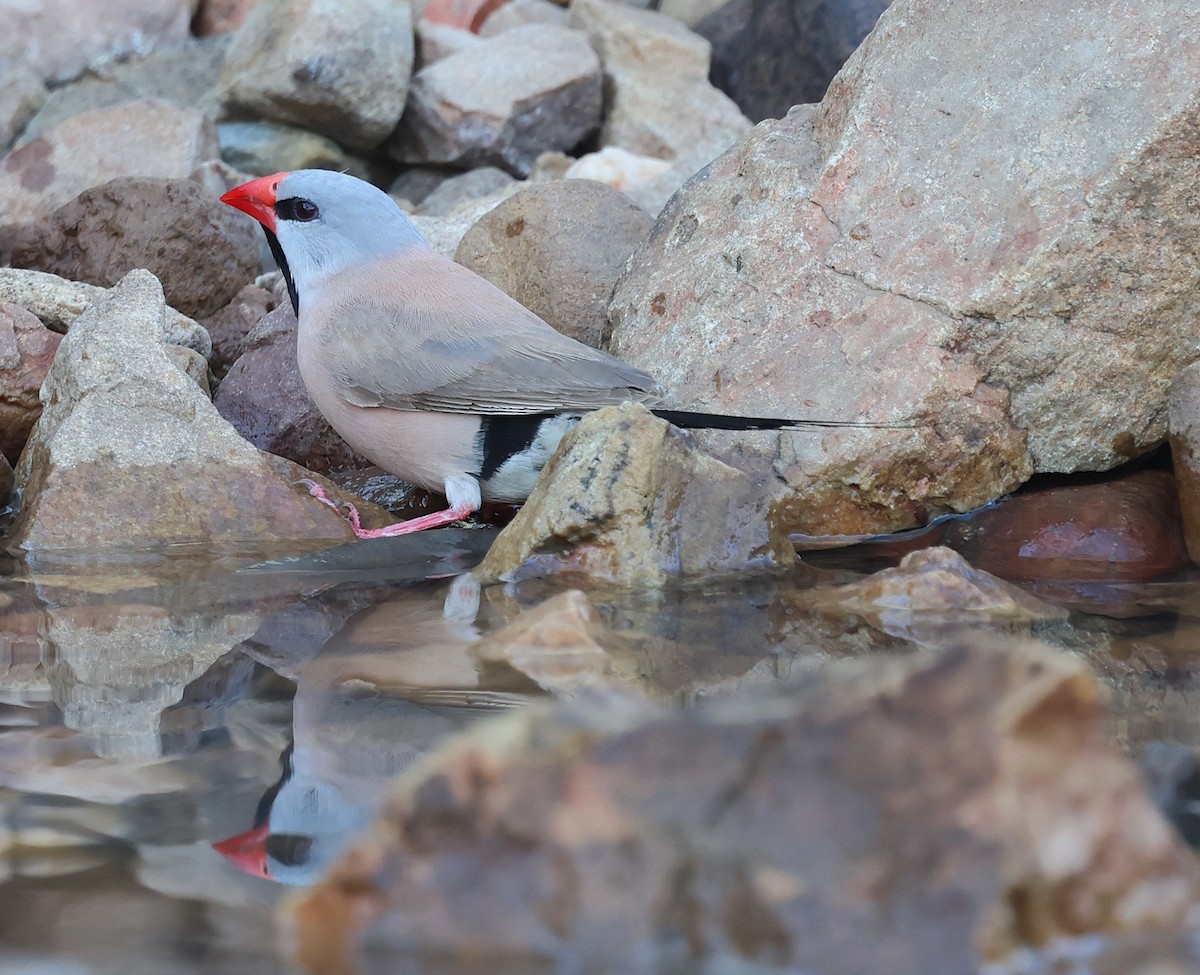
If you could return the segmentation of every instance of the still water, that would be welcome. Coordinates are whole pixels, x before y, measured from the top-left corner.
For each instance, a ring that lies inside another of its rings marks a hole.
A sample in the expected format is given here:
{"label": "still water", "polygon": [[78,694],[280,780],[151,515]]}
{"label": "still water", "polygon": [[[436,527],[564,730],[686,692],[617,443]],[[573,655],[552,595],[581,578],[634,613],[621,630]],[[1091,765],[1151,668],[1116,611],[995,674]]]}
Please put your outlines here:
{"label": "still water", "polygon": [[[173,550],[6,564],[0,602],[0,975],[112,973],[267,973],[295,971],[279,948],[273,914],[282,895],[317,878],[355,833],[373,819],[390,779],[472,721],[576,688],[587,673],[515,667],[481,659],[473,645],[553,594],[550,586],[477,590],[455,579],[486,551],[492,531],[448,529],[419,536],[362,543],[303,558],[261,561],[261,553]],[[1120,748],[1139,759],[1148,749],[1200,744],[1196,659],[1200,653],[1200,574],[1188,573],[1147,584],[1058,585],[1039,595],[1066,610],[1037,619],[996,619],[983,614],[895,614],[874,620],[813,608],[813,590],[859,578],[881,560],[861,551],[805,555],[805,564],[789,572],[655,595],[587,594],[615,635],[609,679],[653,699],[681,704],[769,687],[840,656],[906,653],[919,646],[937,646],[973,628],[1038,638],[1086,659],[1112,690],[1111,731]],[[1025,971],[1115,972],[1120,948],[1080,961],[1030,961]],[[1189,804],[1175,809],[1180,827],[1200,837]]]}

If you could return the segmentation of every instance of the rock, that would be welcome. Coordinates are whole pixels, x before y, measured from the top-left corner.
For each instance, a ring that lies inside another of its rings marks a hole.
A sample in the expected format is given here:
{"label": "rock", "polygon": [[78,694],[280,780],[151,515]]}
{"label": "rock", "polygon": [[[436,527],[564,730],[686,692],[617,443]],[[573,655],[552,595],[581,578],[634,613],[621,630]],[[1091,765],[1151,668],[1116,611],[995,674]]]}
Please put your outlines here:
{"label": "rock", "polygon": [[1175,483],[1170,473],[1156,470],[1142,470],[1091,482],[1069,483],[1023,492],[952,527],[945,542],[960,552],[976,567],[1006,578],[1022,580],[1150,580],[1188,564]]}
{"label": "rock", "polygon": [[44,218],[14,235],[11,262],[15,267],[41,269],[69,279],[110,287],[134,267],[146,268],[159,278],[169,304],[191,318],[204,318],[226,305],[257,272],[259,264],[259,234],[253,225],[190,179],[124,177],[88,190]]}
{"label": "rock", "polygon": [[229,370],[218,389],[215,404],[218,411],[239,434],[261,449],[290,460],[318,473],[368,466],[371,462],[355,453],[329,425],[310,398],[300,376],[296,355],[296,318],[289,303],[284,303],[265,316],[245,339],[245,350]]}
{"label": "rock", "polygon": [[454,54],[477,49],[483,42],[477,35],[465,29],[420,19],[416,25],[415,31],[416,41],[416,66],[418,70]]}
{"label": "rock", "polygon": [[1186,547],[1192,561],[1200,564],[1200,364],[1195,363],[1181,370],[1169,389],[1169,435]]}
{"label": "rock", "polygon": [[792,564],[795,557],[771,500],[741,473],[696,450],[689,437],[634,403],[589,413],[564,439],[519,514],[497,538],[476,573],[480,581],[513,580],[556,573],[577,573],[629,588],[663,586],[669,579]]}
{"label": "rock", "polygon": [[442,216],[413,215],[412,220],[434,251],[446,257],[453,258],[464,236],[483,216],[509,197],[519,184],[503,189],[486,196],[463,202],[449,214]]}
{"label": "rock", "polygon": [[[881,570],[854,583],[800,590],[795,603],[821,615],[843,617],[852,614],[889,634],[936,645],[943,640],[945,623],[971,621],[985,625],[1006,625],[1067,619],[1067,610],[1049,604],[969,564],[963,557],[947,547],[931,547],[910,553],[894,568]],[[921,637],[932,630],[934,641]]]}
{"label": "rock", "polygon": [[[13,462],[17,459],[41,410],[38,394],[61,340],[61,336],[47,329],[36,316],[18,305],[0,302],[0,452]],[[3,475],[11,486],[11,470]],[[7,496],[7,488],[0,495]]]}
{"label": "rock", "polygon": [[348,155],[331,139],[291,126],[270,122],[252,121],[222,123],[218,125],[221,157],[228,164],[249,175],[259,176],[300,169],[324,169],[347,172],[364,179],[368,178],[368,169],[362,161]]}
{"label": "rock", "polygon": [[658,10],[682,21],[712,43],[712,82],[732,98],[752,120],[783,117],[793,105],[820,101],[836,72],[866,36],[892,0],[790,0],[785,4],[762,0],[664,0]]}
{"label": "rock", "polygon": [[448,505],[444,496],[427,492],[373,465],[368,467],[336,472],[337,487],[372,504],[383,508],[403,519],[408,519],[435,512],[445,510]]}
{"label": "rock", "polygon": [[[0,454],[0,502],[8,498],[12,490],[14,483],[14,475],[12,467],[9,461],[5,455]],[[0,644],[8,642],[6,639],[0,639]],[[6,681],[6,686],[10,686]]]}
{"label": "rock", "polygon": [[7,538],[10,548],[43,552],[113,545],[145,548],[177,541],[207,544],[286,541],[299,551],[350,538],[348,526],[334,511],[297,490],[276,475],[256,448],[245,442],[217,413],[205,395],[172,362],[162,346],[166,308],[159,285],[148,271],[134,270],[76,320],[61,346],[42,389],[43,411],[17,466],[17,483],[24,493],[24,505]]}
{"label": "rock", "polygon": [[487,213],[464,235],[454,259],[492,282],[561,332],[597,349],[603,346],[607,321],[607,304],[614,285],[630,255],[648,235],[653,219],[617,190],[591,180],[568,180],[529,185]]}
{"label": "rock", "polygon": [[403,119],[387,150],[397,161],[412,163],[444,163],[467,167],[496,165],[524,177],[540,152],[573,147],[599,127],[602,95],[599,61],[582,33],[547,25],[530,25],[501,34],[470,50],[442,59],[415,74]]}
{"label": "rock", "polygon": [[178,106],[197,108],[209,114],[215,86],[230,42],[230,38],[220,37],[156,50],[140,58],[107,64],[94,68],[76,80],[54,89],[20,136],[22,144],[47,133],[77,115],[140,100],[162,100]]}
{"label": "rock", "polygon": [[[763,475],[769,468],[791,485],[792,527],[814,533],[876,531],[903,528],[945,511],[964,511],[1014,490],[1034,472],[1106,470],[1162,442],[1167,387],[1182,366],[1200,355],[1200,339],[1189,323],[1200,312],[1200,267],[1191,262],[1200,214],[1182,190],[1200,177],[1200,135],[1190,123],[1197,99],[1200,51],[1187,41],[1197,23],[1180,24],[1172,6],[1144,7],[1146,35],[1155,37],[1153,64],[1139,63],[1128,52],[1142,48],[1116,7],[1097,14],[1096,35],[1120,42],[1064,46],[1016,6],[992,7],[985,25],[948,0],[893,7],[843,69],[820,107],[799,107],[779,122],[767,122],[690,183],[668,207],[609,306],[616,351],[660,380],[671,403],[721,411],[889,420],[917,418],[923,429],[817,437],[747,439],[741,464]],[[1085,121],[1094,105],[1088,93],[1140,90],[1137,107],[1095,94],[1108,107],[1113,139],[1095,140]],[[996,87],[986,80],[1016,61],[1031,67],[1018,85]],[[938,77],[938,98],[917,104],[903,95]],[[1145,352],[1115,365],[1114,350],[1129,342]],[[986,27],[987,38],[966,47],[956,39]]]}
{"label": "rock", "polygon": [[480,37],[493,37],[508,30],[527,25],[540,23],[564,27],[568,26],[568,14],[562,7],[548,0],[510,0],[489,14],[477,31]]}
{"label": "rock", "polygon": [[421,18],[435,24],[456,28],[464,31],[477,33],[484,22],[492,13],[504,4],[507,0],[427,0]]}
{"label": "rock", "polygon": [[204,161],[217,157],[218,149],[214,125],[200,112],[159,101],[135,101],[78,115],[10,153],[0,165],[0,251],[7,255],[10,239],[20,226],[33,223],[88,189],[125,176],[185,178]]}
{"label": "rock", "polygon": [[514,193],[519,187],[513,177],[499,168],[487,166],[471,170],[444,180],[422,199],[419,209],[422,214],[434,216],[447,216],[463,204],[510,188]]}
{"label": "rock", "polygon": [[533,956],[559,971],[773,971],[905,975],[977,971],[1045,943],[1130,933],[1166,938],[1185,929],[1200,892],[1196,861],[1148,800],[1135,769],[1109,742],[1100,687],[1082,662],[1030,641],[909,655],[874,665],[836,664],[777,695],[740,698],[688,713],[610,695],[519,711],[476,728],[438,751],[398,783],[375,831],[348,852],[324,880],[286,906],[284,939],[307,970],[386,973],[403,957],[487,958],[492,970],[517,970]]}
{"label": "rock", "polygon": [[0,81],[0,151],[5,150],[24,129],[47,98],[48,91],[38,75],[29,70],[15,70]]}
{"label": "rock", "polygon": [[92,0],[82,5],[72,0],[0,0],[0,21],[6,25],[0,43],[0,63],[6,76],[13,67],[31,69],[39,73],[44,81],[55,83],[70,80],[99,57],[110,58],[145,50],[156,44],[184,41],[187,37],[192,0]]}
{"label": "rock", "polygon": [[444,181],[458,174],[457,170],[449,170],[436,167],[426,167],[417,166],[407,168],[396,178],[388,189],[388,194],[407,203],[409,211],[415,210],[418,205]]}
{"label": "rock", "polygon": [[203,321],[202,325],[211,336],[213,349],[210,364],[216,374],[223,377],[229,368],[246,350],[247,337],[255,327],[279,302],[273,293],[257,284],[251,284],[242,288],[231,302]]}
{"label": "rock", "polygon": [[750,130],[751,124],[731,100],[708,82],[709,43],[669,16],[603,0],[574,0],[571,6],[571,25],[586,31],[603,64],[606,102],[606,114],[600,137],[601,145],[616,146],[637,154],[680,161],[687,171],[682,179],[700,169]]}
{"label": "rock", "polygon": [[588,179],[604,183],[625,193],[635,199],[638,188],[650,183],[671,169],[670,161],[647,156],[640,156],[616,146],[607,146],[598,152],[586,154],[568,165],[562,174],[563,179]]}
{"label": "rock", "polygon": [[[106,289],[84,283],[69,281],[49,273],[24,269],[0,268],[0,300],[21,306],[38,317],[45,326],[56,332],[66,332],[74,321],[89,307],[106,294]],[[169,307],[166,312],[164,341],[193,349],[206,357],[212,353],[211,338],[202,326]]]}
{"label": "rock", "polygon": [[200,37],[230,33],[240,28],[246,21],[257,0],[200,0],[199,7],[193,19],[192,27],[195,34]]}
{"label": "rock", "polygon": [[410,4],[383,0],[260,0],[235,36],[221,76],[221,90],[229,111],[297,125],[330,137],[349,148],[363,150],[377,146],[394,130],[404,108],[413,59],[413,31]]}

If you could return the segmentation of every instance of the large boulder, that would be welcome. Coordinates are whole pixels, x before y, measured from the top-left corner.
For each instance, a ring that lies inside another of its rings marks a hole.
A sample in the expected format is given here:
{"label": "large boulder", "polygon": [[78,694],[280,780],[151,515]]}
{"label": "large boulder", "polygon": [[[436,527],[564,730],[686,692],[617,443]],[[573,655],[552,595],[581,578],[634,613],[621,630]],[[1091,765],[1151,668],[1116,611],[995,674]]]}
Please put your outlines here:
{"label": "large boulder", "polygon": [[413,33],[411,5],[390,0],[259,0],[236,35],[224,64],[219,87],[229,112],[299,125],[330,137],[351,149],[368,149],[380,144],[394,129],[404,108],[413,59]]}
{"label": "large boulder", "polygon": [[23,492],[23,507],[8,537],[8,547],[44,552],[110,545],[146,547],[170,542],[287,544],[301,550],[349,539],[350,529],[339,515],[280,477],[257,449],[242,439],[216,411],[203,390],[175,364],[163,344],[166,307],[158,281],[148,271],[134,270],[78,318],[62,343],[42,389],[43,411],[17,466],[17,485]]}
{"label": "large boulder", "polygon": [[657,376],[678,405],[723,411],[916,423],[914,428],[744,440],[743,463],[789,483],[794,526],[824,532],[858,532],[909,526],[939,512],[966,510],[1015,488],[1033,473],[1107,469],[1161,442],[1165,434],[1166,389],[1182,365],[1199,356],[1200,268],[1192,259],[1200,218],[1191,193],[1200,176],[1200,131],[1192,123],[1200,101],[1200,16],[1162,0],[1141,5],[1134,24],[1124,3],[1090,5],[1087,37],[1066,46],[1021,4],[993,4],[986,19],[950,0],[895,3],[834,82],[824,102],[763,124],[676,196],[615,293],[610,309],[617,353]]}
{"label": "large boulder", "polygon": [[527,186],[487,213],[467,232],[457,249],[455,260],[491,281],[563,333],[598,349],[604,343],[608,301],[615,283],[631,253],[648,234],[653,219],[618,190],[590,180],[576,179]]}
{"label": "large boulder", "polygon": [[126,177],[89,189],[48,216],[14,235],[12,266],[49,271],[69,279],[110,287],[135,267],[148,269],[159,278],[169,304],[191,318],[210,316],[232,300],[239,290],[256,275],[259,265],[259,235],[254,225],[220,202],[200,183],[190,179]]}
{"label": "large boulder", "polygon": [[124,176],[180,178],[189,176],[202,163],[219,157],[216,127],[201,111],[154,100],[133,101],[77,115],[10,153],[0,165],[0,254],[7,254],[12,236],[20,226],[32,223],[66,203],[85,190]]}
{"label": "large boulder", "polygon": [[1101,688],[1080,660],[1029,644],[955,648],[939,656],[918,654],[869,667],[836,665],[779,694],[749,697],[686,713],[612,696],[528,710],[485,724],[434,754],[399,783],[374,832],[344,857],[325,880],[286,907],[287,941],[307,970],[385,973],[415,955],[459,962],[485,957],[491,970],[520,971],[535,957],[549,970],[589,972],[746,971],[944,975],[1009,968],[1025,948],[1088,936],[1180,934],[1200,902],[1200,871],[1193,856],[1146,796],[1136,768],[1112,747],[1105,725]]}
{"label": "large boulder", "polygon": [[388,149],[395,159],[408,163],[444,163],[464,167],[496,165],[524,177],[541,151],[571,149],[599,127],[602,101],[600,63],[583,33],[552,25],[535,24],[508,31],[471,48],[438,60],[415,74],[403,121]]}

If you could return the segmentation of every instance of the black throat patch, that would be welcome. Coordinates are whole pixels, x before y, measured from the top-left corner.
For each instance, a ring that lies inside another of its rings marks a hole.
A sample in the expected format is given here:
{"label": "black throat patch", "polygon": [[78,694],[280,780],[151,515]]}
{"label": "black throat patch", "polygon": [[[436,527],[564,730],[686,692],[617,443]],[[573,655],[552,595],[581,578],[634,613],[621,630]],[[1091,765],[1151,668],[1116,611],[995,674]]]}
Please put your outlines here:
{"label": "black throat patch", "polygon": [[298,296],[286,257],[276,235],[264,225],[263,230],[272,254],[283,275],[295,314],[299,315],[299,305]]}

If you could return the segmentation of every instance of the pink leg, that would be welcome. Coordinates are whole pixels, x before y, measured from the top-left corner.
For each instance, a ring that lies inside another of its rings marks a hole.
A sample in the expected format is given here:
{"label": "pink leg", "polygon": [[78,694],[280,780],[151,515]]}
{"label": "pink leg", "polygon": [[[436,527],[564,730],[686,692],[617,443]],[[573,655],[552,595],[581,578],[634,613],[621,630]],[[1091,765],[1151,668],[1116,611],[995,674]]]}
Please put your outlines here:
{"label": "pink leg", "polygon": [[414,533],[454,522],[468,517],[475,509],[465,505],[426,515],[374,530],[362,529],[360,514],[355,506],[347,502],[340,506],[328,497],[327,493],[316,483],[308,479],[302,479],[296,483],[308,485],[311,496],[333,508],[346,507],[346,516],[357,538],[365,539],[396,536]]}

